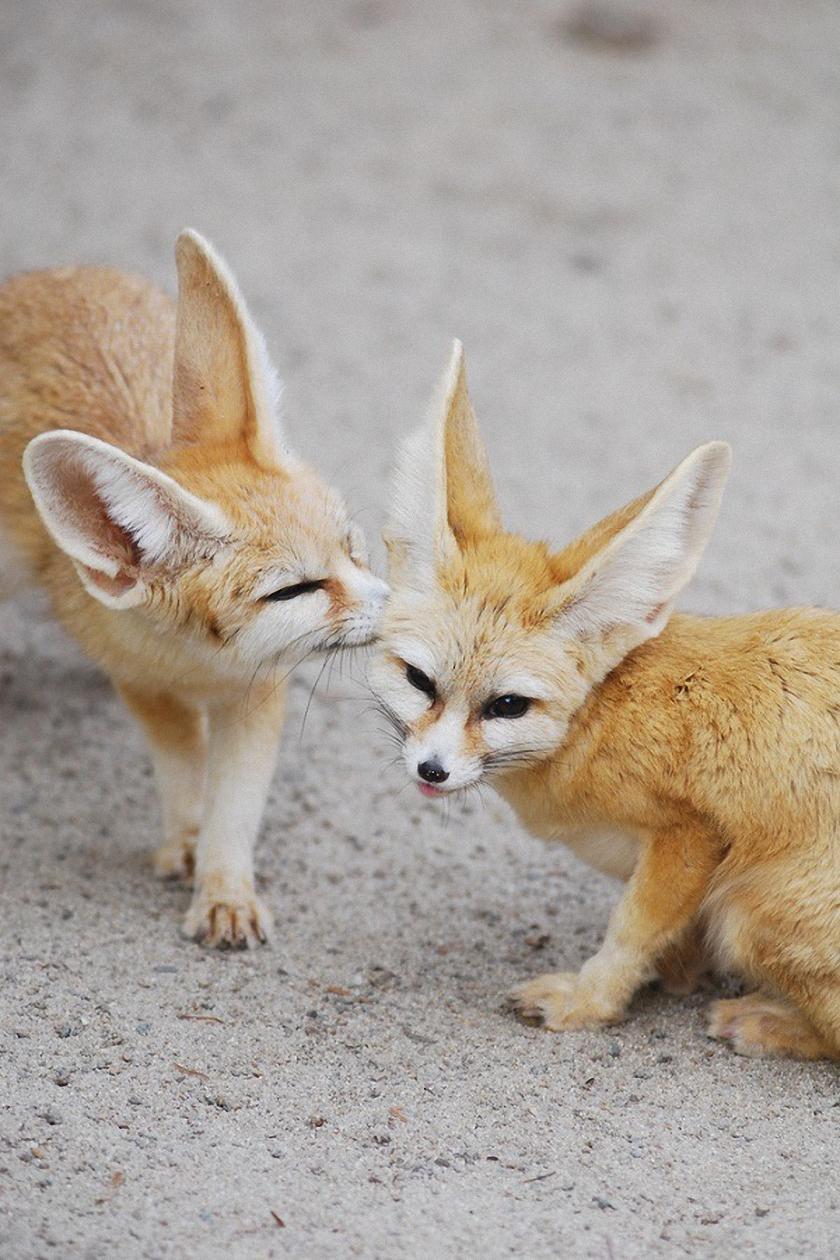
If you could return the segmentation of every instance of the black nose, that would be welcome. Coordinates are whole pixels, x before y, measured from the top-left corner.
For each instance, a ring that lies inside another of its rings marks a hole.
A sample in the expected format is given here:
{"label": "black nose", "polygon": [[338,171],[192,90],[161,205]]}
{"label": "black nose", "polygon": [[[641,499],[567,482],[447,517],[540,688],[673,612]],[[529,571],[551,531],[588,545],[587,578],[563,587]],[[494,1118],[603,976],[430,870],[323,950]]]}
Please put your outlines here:
{"label": "black nose", "polygon": [[442,783],[448,779],[449,773],[443,769],[439,762],[432,760],[428,760],[418,765],[418,773],[422,779],[432,784]]}

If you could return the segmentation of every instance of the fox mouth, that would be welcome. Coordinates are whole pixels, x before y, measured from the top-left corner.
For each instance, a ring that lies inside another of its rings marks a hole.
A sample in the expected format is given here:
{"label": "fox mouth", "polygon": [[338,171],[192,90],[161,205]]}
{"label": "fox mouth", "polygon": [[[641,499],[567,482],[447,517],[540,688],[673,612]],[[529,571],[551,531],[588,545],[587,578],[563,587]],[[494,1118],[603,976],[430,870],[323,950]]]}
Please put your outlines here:
{"label": "fox mouth", "polygon": [[[423,795],[430,799],[450,797],[477,788],[485,781],[502,775],[507,771],[523,766],[537,764],[541,759],[536,750],[528,748],[507,752],[485,754],[479,759],[480,763],[476,771],[464,781],[443,784],[430,782],[421,778],[409,767],[410,777]],[[404,751],[404,742],[401,746]]]}
{"label": "fox mouth", "polygon": [[358,623],[351,622],[339,627],[326,646],[359,647],[370,646],[378,639],[376,626],[369,621]]}
{"label": "fox mouth", "polygon": [[418,789],[421,795],[431,800],[446,800],[462,796],[480,788],[484,778],[483,773],[465,782],[461,782],[453,784],[440,785],[427,782],[412,776],[411,780]]}
{"label": "fox mouth", "polygon": [[[417,781],[417,786],[420,792],[425,796],[433,799],[443,797],[450,793],[445,789],[429,783]],[[451,791],[456,789],[449,789]]]}
{"label": "fox mouth", "polygon": [[320,643],[315,646],[314,651],[319,654],[327,653],[334,650],[353,649],[371,646],[377,641],[378,635],[375,627],[369,623],[355,623],[350,622],[338,626]]}

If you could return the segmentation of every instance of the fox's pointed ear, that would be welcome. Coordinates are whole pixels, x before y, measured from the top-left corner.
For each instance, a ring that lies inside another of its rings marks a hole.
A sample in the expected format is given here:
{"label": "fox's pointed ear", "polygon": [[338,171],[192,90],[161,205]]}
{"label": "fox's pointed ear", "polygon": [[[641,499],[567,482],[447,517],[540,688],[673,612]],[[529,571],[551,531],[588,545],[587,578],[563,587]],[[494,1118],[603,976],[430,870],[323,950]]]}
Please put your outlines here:
{"label": "fox's pointed ear", "polygon": [[502,527],[488,460],[467,390],[465,357],[461,343],[455,340],[444,385],[444,400],[438,421],[442,427],[445,471],[445,502],[447,523],[459,543],[476,536],[497,531]]}
{"label": "fox's pointed ear", "polygon": [[501,528],[501,524],[488,463],[467,391],[463,347],[455,340],[447,369],[432,403],[429,422],[405,441],[398,459],[390,520],[385,533],[393,581],[425,580],[456,554],[459,546],[472,537]]}
{"label": "fox's pointed ear", "polygon": [[179,289],[177,315],[173,397],[173,442],[244,443],[258,464],[280,468],[292,458],[284,446],[279,423],[280,382],[269,360],[263,337],[251,319],[238,285],[226,263],[200,235],[187,229],[178,236],[176,251]]}
{"label": "fox's pointed ear", "polygon": [[600,638],[617,629],[624,631],[616,639],[627,650],[664,629],[674,600],[693,575],[713,529],[731,462],[731,450],[726,442],[713,442],[696,449],[654,490],[605,520],[569,550],[572,554],[586,542],[585,552],[600,543],[600,547],[586,559],[579,571],[559,588],[555,622],[565,637]]}
{"label": "fox's pointed ear", "polygon": [[74,431],[56,430],[40,435],[27,445],[23,460],[25,476],[39,514],[56,544],[71,558],[87,591],[107,606],[123,610],[141,604],[146,598],[149,581],[157,571],[175,571],[215,552],[231,529],[221,510],[189,493],[169,476],[98,439]]}

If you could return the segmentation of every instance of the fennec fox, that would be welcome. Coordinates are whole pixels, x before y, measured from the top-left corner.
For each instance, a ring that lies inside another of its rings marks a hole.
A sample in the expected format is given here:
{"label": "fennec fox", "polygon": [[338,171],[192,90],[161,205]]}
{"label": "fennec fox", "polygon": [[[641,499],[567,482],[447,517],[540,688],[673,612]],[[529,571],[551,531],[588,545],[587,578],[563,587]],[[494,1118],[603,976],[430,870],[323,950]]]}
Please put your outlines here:
{"label": "fennec fox", "polygon": [[271,918],[254,891],[252,852],[273,767],[283,708],[283,677],[308,654],[369,641],[378,620],[387,588],[367,568],[363,541],[337,494],[285,447],[277,419],[278,385],[262,341],[227,265],[200,236],[187,230],[177,240],[178,306],[144,279],[105,268],[68,268],[16,276],[0,289],[0,589],[34,577],[47,587],[59,619],[106,672],[148,736],[163,808],[163,842],[154,859],[161,876],[194,876],[194,893],[184,927],[211,945],[252,945],[267,938]]}
{"label": "fennec fox", "polygon": [[712,1006],[710,1032],[747,1054],[778,1053],[807,1058],[840,1057],[840,616],[806,608],[718,619],[671,614],[672,604],[695,570],[714,523],[731,458],[724,442],[700,447],[655,489],[612,514],[560,553],[504,532],[466,388],[461,350],[456,345],[435,424],[410,439],[403,453],[388,540],[392,591],[370,679],[402,743],[406,768],[427,795],[456,791],[488,779],[534,835],[565,841],[582,859],[629,882],[611,918],[603,945],[578,973],[548,974],[522,985],[513,996],[520,1011],[554,1030],[589,1028],[619,1020],[636,990],[662,966],[671,972],[700,927],[719,958],[751,980],[757,992]]}

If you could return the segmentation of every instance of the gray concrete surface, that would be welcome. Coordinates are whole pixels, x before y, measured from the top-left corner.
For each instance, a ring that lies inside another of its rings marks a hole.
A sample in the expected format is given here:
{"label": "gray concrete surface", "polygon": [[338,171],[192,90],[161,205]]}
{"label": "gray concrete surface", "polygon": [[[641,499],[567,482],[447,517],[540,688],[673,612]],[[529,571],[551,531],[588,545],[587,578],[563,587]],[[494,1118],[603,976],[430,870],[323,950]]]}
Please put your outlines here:
{"label": "gray concrete surface", "polygon": [[[838,599],[840,13],[834,1],[616,0],[618,15],[649,14],[650,27],[611,43],[572,20],[566,0],[349,0],[95,3],[6,0],[0,7],[0,148],[3,186],[0,270],[100,259],[142,270],[172,286],[172,239],[185,222],[207,233],[234,264],[287,380],[288,424],[299,446],[338,481],[373,534],[378,531],[393,443],[420,416],[452,335],[461,336],[510,523],[560,540],[656,478],[700,439],[729,437],[737,463],[717,534],[687,605],[714,612]],[[177,935],[186,892],[154,884],[146,860],[158,819],[142,741],[100,678],[32,601],[0,608],[0,943],[0,1254],[5,1258],[404,1257],[831,1257],[840,1249],[839,1076],[830,1066],[746,1061],[703,1039],[703,997],[642,996],[625,1026],[600,1034],[554,1036],[518,1024],[501,1006],[508,985],[550,965],[573,966],[597,945],[616,889],[563,854],[523,835],[499,803],[453,810],[448,820],[401,785],[351,676],[320,687],[300,730],[314,671],[298,677],[258,861],[279,928],[276,947],[250,956],[209,955]]]}

